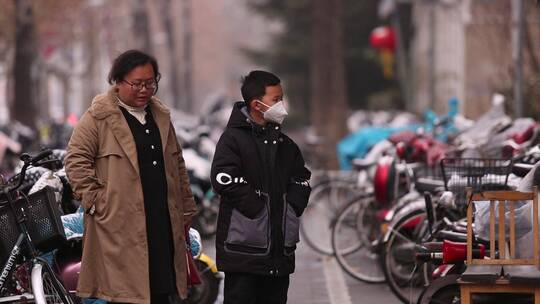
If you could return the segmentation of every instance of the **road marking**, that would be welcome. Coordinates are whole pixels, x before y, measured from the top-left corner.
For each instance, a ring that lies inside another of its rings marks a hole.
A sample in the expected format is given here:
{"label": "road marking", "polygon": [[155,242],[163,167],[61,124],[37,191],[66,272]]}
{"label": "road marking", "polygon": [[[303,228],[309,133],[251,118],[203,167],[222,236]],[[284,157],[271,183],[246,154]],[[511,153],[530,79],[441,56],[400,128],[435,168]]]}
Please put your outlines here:
{"label": "road marking", "polygon": [[334,257],[323,257],[323,269],[325,277],[326,285],[331,304],[352,304],[348,289],[344,277],[343,272]]}

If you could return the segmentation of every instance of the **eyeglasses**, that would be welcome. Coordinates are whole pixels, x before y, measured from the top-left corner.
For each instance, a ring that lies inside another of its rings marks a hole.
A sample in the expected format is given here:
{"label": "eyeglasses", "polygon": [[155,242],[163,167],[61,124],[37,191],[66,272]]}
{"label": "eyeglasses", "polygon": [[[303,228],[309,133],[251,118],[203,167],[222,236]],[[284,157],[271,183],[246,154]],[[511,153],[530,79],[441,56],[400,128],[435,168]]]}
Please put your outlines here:
{"label": "eyeglasses", "polygon": [[144,87],[145,88],[153,92],[154,95],[157,91],[158,86],[157,82],[153,80],[148,82],[134,83],[132,83],[126,80],[124,80],[122,81],[126,83],[130,86],[133,91],[138,92],[142,91]]}

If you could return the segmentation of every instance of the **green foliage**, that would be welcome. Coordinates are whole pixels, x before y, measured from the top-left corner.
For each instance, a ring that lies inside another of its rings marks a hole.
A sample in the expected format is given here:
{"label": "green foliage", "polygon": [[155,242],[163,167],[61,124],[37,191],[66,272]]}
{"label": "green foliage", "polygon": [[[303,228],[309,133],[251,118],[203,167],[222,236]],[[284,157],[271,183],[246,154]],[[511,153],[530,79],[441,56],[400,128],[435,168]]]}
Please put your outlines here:
{"label": "green foliage", "polygon": [[[311,24],[311,0],[250,0],[249,4],[252,10],[270,20],[281,22],[284,26],[284,30],[272,38],[271,47],[264,50],[246,50],[245,52],[252,61],[265,65],[282,77],[287,83],[286,93],[296,105],[301,104],[304,109],[309,110],[310,86]],[[373,28],[383,23],[377,17],[378,0],[343,0],[344,50],[345,54],[346,74],[349,102],[350,108],[367,108],[370,95],[382,91],[395,91],[397,83],[383,78],[378,55],[369,45],[369,35]],[[400,96],[390,101],[394,103]]]}

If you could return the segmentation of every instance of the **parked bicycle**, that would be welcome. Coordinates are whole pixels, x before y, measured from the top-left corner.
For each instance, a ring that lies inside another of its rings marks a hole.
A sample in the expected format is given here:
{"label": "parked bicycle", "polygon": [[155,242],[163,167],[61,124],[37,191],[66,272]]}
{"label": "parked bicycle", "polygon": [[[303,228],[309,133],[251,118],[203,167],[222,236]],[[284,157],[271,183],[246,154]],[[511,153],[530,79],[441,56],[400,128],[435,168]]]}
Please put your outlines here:
{"label": "parked bicycle", "polygon": [[2,247],[0,254],[3,264],[2,272],[0,276],[0,302],[39,303],[37,304],[55,303],[72,304],[74,301],[49,263],[41,254],[55,249],[65,240],[65,236],[54,194],[50,188],[45,188],[29,196],[21,195],[18,191],[23,182],[27,169],[31,166],[39,166],[44,159],[53,153],[48,149],[33,157],[25,153],[20,157],[24,164],[20,172],[16,183],[1,186],[0,225],[2,229],[0,236]]}

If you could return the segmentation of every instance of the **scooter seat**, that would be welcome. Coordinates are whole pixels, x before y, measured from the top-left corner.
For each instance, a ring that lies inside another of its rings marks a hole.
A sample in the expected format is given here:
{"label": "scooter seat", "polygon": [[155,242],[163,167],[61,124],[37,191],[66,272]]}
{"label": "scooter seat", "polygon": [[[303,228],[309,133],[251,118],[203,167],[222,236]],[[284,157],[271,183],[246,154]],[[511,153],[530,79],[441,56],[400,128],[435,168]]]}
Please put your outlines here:
{"label": "scooter seat", "polygon": [[502,265],[468,265],[466,270],[461,276],[461,280],[464,282],[491,284],[495,283],[496,280],[501,277],[503,269]]}

